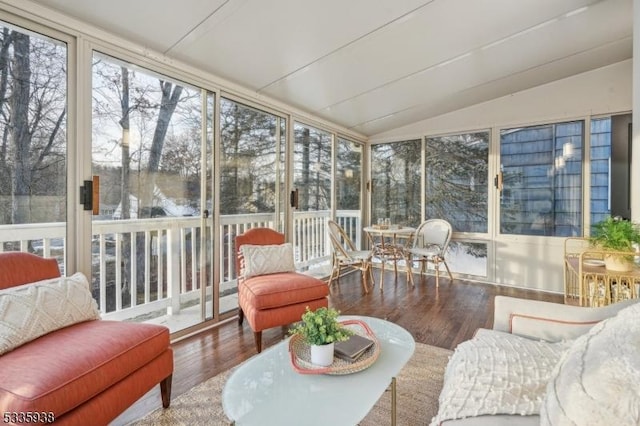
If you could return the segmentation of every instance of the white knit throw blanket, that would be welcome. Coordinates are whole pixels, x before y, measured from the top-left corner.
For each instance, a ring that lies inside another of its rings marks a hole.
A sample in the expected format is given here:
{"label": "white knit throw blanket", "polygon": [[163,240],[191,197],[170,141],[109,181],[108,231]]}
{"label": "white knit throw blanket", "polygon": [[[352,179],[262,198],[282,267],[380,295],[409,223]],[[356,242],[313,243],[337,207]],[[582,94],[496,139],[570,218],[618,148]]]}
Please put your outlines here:
{"label": "white knit throw blanket", "polygon": [[545,394],[546,387],[554,367],[562,355],[570,347],[571,342],[551,343],[533,340],[510,334],[493,330],[479,329],[473,339],[458,345],[447,366],[444,379],[444,385],[439,398],[439,413],[432,419],[431,426],[439,425],[442,421],[482,415],[508,414],[515,415],[530,415],[539,414],[540,406]]}
{"label": "white knit throw blanket", "polygon": [[577,338],[572,346],[563,356],[556,367],[547,387],[546,396],[540,410],[540,424],[559,426],[635,426],[640,425],[640,302],[621,310],[616,316],[596,324],[588,333]]}

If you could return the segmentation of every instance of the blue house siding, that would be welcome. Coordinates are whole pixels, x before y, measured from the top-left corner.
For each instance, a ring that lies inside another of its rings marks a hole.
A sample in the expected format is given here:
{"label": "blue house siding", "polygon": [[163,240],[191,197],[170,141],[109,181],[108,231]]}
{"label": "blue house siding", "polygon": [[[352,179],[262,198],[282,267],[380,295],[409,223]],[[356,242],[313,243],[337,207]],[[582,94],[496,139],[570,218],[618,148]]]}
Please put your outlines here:
{"label": "blue house siding", "polygon": [[[501,133],[501,156],[504,185],[501,202],[501,232],[511,234],[567,236],[581,234],[582,178],[582,156],[583,124],[582,121],[509,130]],[[571,144],[573,148],[570,153],[564,151],[566,144]]]}
{"label": "blue house siding", "polygon": [[611,149],[611,118],[604,118],[591,120],[591,146],[590,150],[591,162],[591,170],[590,183],[591,187],[590,214],[590,220],[592,225],[602,220],[610,214],[609,191],[609,180]]}

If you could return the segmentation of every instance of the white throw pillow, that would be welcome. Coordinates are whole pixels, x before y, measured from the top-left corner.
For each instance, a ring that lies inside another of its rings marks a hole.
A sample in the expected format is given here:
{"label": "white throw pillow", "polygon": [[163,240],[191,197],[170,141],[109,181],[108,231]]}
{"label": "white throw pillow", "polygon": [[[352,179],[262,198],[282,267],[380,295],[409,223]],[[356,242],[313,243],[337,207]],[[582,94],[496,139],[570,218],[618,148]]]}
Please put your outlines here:
{"label": "white throw pillow", "polygon": [[295,271],[293,252],[293,247],[291,243],[285,243],[280,245],[250,245],[246,244],[241,246],[241,249],[244,263],[243,274],[246,279],[253,276],[284,272],[288,272]]}
{"label": "white throw pillow", "polygon": [[594,321],[571,322],[550,318],[525,315],[513,313],[510,319],[511,332],[515,334],[533,339],[540,339],[548,341],[572,340],[586,333],[596,324],[601,321],[593,320]]}
{"label": "white throw pillow", "polygon": [[439,409],[437,415],[430,421],[432,426],[440,425],[443,421],[486,415],[504,414],[509,415],[534,415],[539,413],[547,383],[555,365],[570,345],[564,341],[554,343],[534,340],[500,331],[481,329],[477,330],[475,336],[457,346],[446,367],[443,388],[439,397]]}
{"label": "white throw pillow", "polygon": [[50,279],[0,290],[0,355],[10,351],[26,343],[50,332],[76,323],[100,318],[98,307],[90,292],[88,281],[84,275],[79,272],[71,276]]}
{"label": "white throw pillow", "polygon": [[541,425],[604,425],[640,425],[640,302],[620,311],[616,316],[603,321],[596,325],[586,334],[578,338],[557,365],[547,386],[546,396],[540,411]]}

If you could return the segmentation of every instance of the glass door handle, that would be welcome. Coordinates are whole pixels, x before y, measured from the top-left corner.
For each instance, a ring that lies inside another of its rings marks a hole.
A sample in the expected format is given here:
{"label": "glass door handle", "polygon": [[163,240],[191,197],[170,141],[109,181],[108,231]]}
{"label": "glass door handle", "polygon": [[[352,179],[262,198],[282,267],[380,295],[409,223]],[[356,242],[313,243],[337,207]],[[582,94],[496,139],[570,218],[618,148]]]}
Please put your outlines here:
{"label": "glass door handle", "polygon": [[92,180],[85,180],[80,188],[80,204],[83,204],[85,210],[91,210],[93,215],[99,215],[99,176],[92,176]]}
{"label": "glass door handle", "polygon": [[501,193],[503,189],[503,173],[501,172],[495,176],[494,180],[494,184],[495,186],[498,190]]}

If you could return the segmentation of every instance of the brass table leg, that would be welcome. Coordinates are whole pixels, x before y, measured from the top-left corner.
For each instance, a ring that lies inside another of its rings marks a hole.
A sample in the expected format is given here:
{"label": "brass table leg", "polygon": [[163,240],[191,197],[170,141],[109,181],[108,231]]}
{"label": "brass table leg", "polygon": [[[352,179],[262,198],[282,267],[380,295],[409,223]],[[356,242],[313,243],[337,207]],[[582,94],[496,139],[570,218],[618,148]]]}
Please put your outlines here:
{"label": "brass table leg", "polygon": [[392,376],[391,387],[391,422],[392,426],[396,426],[396,417],[397,419],[396,413],[397,409],[396,408],[396,378]]}

